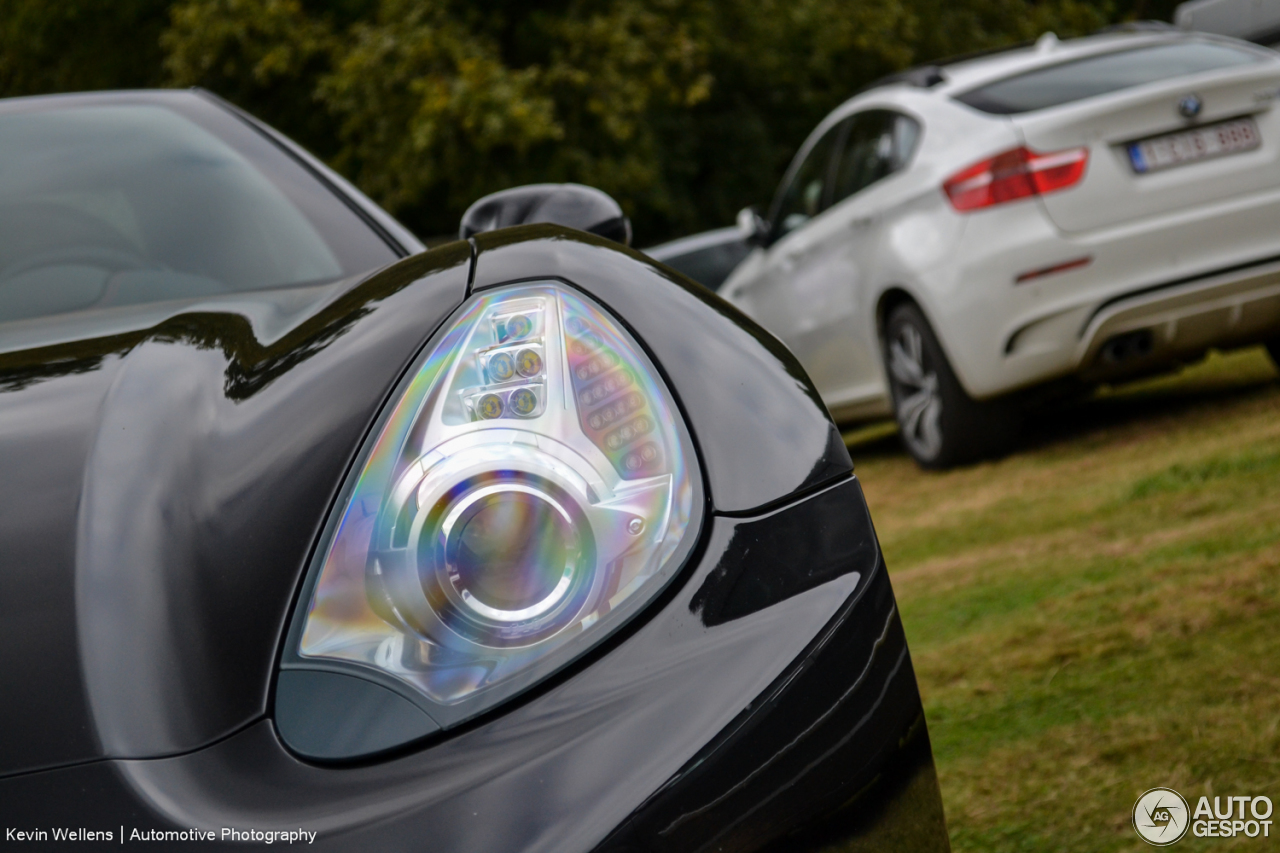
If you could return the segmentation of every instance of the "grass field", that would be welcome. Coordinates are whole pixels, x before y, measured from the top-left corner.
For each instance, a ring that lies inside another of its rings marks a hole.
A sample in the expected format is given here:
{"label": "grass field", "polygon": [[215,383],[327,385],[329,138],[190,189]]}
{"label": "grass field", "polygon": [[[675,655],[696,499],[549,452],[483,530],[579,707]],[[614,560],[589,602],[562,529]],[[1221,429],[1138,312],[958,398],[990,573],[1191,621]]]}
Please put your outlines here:
{"label": "grass field", "polygon": [[[1280,382],[1263,350],[1253,349],[1211,358],[1174,376],[1113,389],[1037,418],[1022,449],[1004,460],[943,474],[919,472],[886,428],[870,428],[847,436],[882,541],[921,686],[955,851],[1148,850],[1129,824],[1134,799],[1151,786],[1172,786],[1194,806],[1199,795],[1267,795],[1280,804]],[[1270,839],[1183,838],[1178,850],[1258,850],[1280,848],[1278,808]]]}

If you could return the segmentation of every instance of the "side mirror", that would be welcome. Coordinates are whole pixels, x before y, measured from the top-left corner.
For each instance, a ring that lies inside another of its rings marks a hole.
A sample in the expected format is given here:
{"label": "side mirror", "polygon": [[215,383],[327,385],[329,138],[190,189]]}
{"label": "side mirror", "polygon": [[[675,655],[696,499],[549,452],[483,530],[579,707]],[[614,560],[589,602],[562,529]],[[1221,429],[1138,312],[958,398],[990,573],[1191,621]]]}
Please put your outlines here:
{"label": "side mirror", "polygon": [[479,232],[532,223],[553,223],[595,234],[629,246],[631,241],[631,225],[618,203],[603,191],[583,185],[567,183],[526,185],[493,193],[474,202],[462,216],[459,232],[460,238],[466,239]]}
{"label": "side mirror", "polygon": [[770,226],[755,206],[743,208],[737,215],[736,220],[737,228],[742,232],[745,240],[749,244],[755,246],[764,246],[768,241]]}

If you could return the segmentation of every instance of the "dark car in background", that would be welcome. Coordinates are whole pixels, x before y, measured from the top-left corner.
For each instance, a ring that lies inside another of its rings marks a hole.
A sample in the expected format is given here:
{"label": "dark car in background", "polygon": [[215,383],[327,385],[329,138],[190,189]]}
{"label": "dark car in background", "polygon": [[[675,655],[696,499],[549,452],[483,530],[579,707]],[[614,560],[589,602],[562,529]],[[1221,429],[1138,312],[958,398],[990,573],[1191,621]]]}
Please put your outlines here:
{"label": "dark car in background", "polygon": [[514,214],[431,252],[354,188],[269,128],[203,92],[127,92],[0,101],[0,653],[0,820],[46,842],[63,825],[101,843],[283,840],[289,831],[328,849],[375,850],[948,850],[924,714],[889,578],[849,456],[804,370],[775,338],[701,287],[607,238]]}
{"label": "dark car in background", "polygon": [[643,250],[645,254],[713,290],[717,291],[737,266],[747,257],[754,245],[750,230],[741,226],[732,226],[699,233],[667,242]]}

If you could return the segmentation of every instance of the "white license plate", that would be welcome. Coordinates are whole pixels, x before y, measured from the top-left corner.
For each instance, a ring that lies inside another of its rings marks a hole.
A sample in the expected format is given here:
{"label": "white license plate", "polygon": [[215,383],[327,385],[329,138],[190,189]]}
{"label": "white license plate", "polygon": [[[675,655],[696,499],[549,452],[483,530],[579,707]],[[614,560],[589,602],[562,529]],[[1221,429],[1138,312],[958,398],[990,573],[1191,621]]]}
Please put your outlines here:
{"label": "white license plate", "polygon": [[1242,118],[1200,128],[1153,138],[1127,145],[1130,161],[1135,172],[1141,174],[1157,171],[1197,161],[1256,149],[1262,144],[1256,122],[1251,118]]}

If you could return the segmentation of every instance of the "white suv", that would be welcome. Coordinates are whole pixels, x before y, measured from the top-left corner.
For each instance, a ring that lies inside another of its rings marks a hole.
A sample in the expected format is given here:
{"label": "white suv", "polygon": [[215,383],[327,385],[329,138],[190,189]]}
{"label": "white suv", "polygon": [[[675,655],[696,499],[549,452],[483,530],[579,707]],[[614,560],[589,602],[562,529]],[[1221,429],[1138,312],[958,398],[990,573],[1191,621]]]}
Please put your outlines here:
{"label": "white suv", "polygon": [[767,221],[757,221],[757,247],[726,281],[721,293],[780,337],[800,358],[835,417],[847,421],[895,415],[910,453],[926,468],[966,462],[1001,447],[1017,426],[1011,392],[1064,376],[1099,382],[1161,369],[1211,348],[1269,341],[1280,350],[1280,54],[1241,41],[1171,29],[1112,33],[1061,42],[1048,33],[1032,47],[911,71],[855,96],[828,116],[808,138],[785,175]]}

